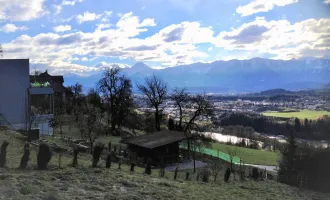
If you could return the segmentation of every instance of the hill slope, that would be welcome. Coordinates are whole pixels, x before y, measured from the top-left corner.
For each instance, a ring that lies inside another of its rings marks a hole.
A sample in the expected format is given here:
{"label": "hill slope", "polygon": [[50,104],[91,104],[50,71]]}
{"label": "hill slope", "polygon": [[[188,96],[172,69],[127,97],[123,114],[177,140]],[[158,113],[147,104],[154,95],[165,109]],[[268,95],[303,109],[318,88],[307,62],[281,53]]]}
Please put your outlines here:
{"label": "hill slope", "polygon": [[151,176],[143,175],[143,168],[137,168],[134,174],[129,174],[129,167],[126,165],[122,165],[122,169],[117,169],[117,164],[113,163],[111,169],[104,169],[104,161],[100,162],[100,168],[93,169],[89,167],[91,158],[88,154],[79,154],[78,159],[79,168],[73,168],[69,167],[73,156],[64,154],[62,158],[62,169],[57,169],[58,159],[58,155],[54,154],[49,166],[48,170],[42,171],[34,169],[36,161],[36,149],[32,149],[28,169],[24,170],[17,169],[21,155],[23,150],[24,138],[10,131],[4,132],[0,130],[0,141],[7,140],[10,144],[7,152],[7,168],[0,169],[0,199],[46,199],[50,200],[83,199],[168,199],[194,199],[198,200],[205,199],[304,199],[330,199],[330,194],[324,194],[302,190],[270,180],[264,181],[244,181],[234,180],[232,175],[229,183],[224,183],[223,179],[224,169],[221,172],[216,183],[212,180],[208,183],[197,182],[195,177],[188,181],[184,181],[185,177],[185,172],[178,172],[178,180],[173,180],[173,172],[166,172],[165,178],[159,178],[157,169],[153,171]]}

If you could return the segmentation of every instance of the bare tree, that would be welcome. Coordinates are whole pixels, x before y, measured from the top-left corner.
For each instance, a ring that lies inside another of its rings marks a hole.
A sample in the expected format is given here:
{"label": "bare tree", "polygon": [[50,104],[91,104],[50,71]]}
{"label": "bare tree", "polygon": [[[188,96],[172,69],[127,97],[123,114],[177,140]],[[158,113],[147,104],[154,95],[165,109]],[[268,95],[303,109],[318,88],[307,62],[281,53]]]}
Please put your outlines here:
{"label": "bare tree", "polygon": [[161,115],[160,117],[161,112],[159,106],[163,103],[166,98],[167,92],[167,86],[165,82],[157,76],[153,75],[153,76],[149,78],[147,77],[145,80],[145,85],[138,84],[137,86],[140,91],[147,97],[146,102],[155,109],[155,125],[157,130],[160,131],[160,127]]}
{"label": "bare tree", "polygon": [[217,158],[211,162],[210,167],[210,168],[212,172],[212,174],[214,178],[214,182],[216,182],[217,177],[220,171],[222,170],[223,166],[219,158]]}
{"label": "bare tree", "polygon": [[207,95],[205,93],[203,94],[199,94],[194,97],[191,98],[191,107],[195,110],[192,117],[191,117],[186,126],[184,130],[184,132],[188,132],[189,130],[193,128],[194,123],[197,117],[204,116],[212,116],[213,114],[213,108],[212,106],[207,99]]}
{"label": "bare tree", "polygon": [[235,157],[237,154],[237,146],[233,147],[235,148],[231,148],[227,147],[227,152],[229,156],[230,162],[230,167],[232,173],[233,171],[233,161]]}
{"label": "bare tree", "polygon": [[187,140],[189,146],[188,147],[188,151],[190,146],[191,148],[193,161],[193,171],[195,174],[196,170],[196,166],[197,152],[202,153],[203,149],[203,144],[201,140],[197,139],[197,137],[196,137],[192,139],[191,139],[189,143]]}
{"label": "bare tree", "polygon": [[73,94],[72,99],[72,101],[73,113],[75,117],[75,121],[78,122],[78,119],[80,112],[83,100],[83,96],[82,91],[83,86],[77,82],[75,85],[70,86],[70,89]]}
{"label": "bare tree", "polygon": [[59,104],[57,108],[55,110],[54,116],[49,122],[50,127],[55,128],[60,128],[60,133],[62,137],[63,131],[64,116],[63,115],[65,111],[65,107],[64,109],[62,102],[61,104]]}
{"label": "bare tree", "polygon": [[189,96],[187,92],[186,93],[186,88],[175,88],[174,91],[173,95],[171,97],[172,100],[175,101],[176,107],[179,108],[179,129],[182,130],[182,124],[183,114],[183,110],[184,104],[188,102],[189,98]]}
{"label": "bare tree", "polygon": [[104,97],[107,103],[108,121],[108,125],[112,124],[111,125],[111,129],[115,131],[115,123],[116,121],[115,116],[116,118],[115,111],[115,95],[117,92],[117,88],[118,76],[120,72],[120,71],[119,67],[115,67],[110,69],[106,69],[103,74],[103,76],[99,81],[97,85],[99,90]]}
{"label": "bare tree", "polygon": [[184,131],[186,135],[188,143],[188,152],[190,155],[190,138],[191,134],[190,134],[194,127],[197,128],[198,131],[200,131],[200,129],[196,123],[195,122],[196,118],[202,116],[212,116],[213,114],[213,109],[212,105],[208,102],[206,94],[205,93],[203,94],[199,94],[194,97],[190,98],[191,104],[190,108],[191,107],[195,110],[192,116],[186,125]]}
{"label": "bare tree", "polygon": [[90,145],[90,152],[92,153],[94,144],[96,139],[99,137],[101,131],[102,123],[102,119],[100,109],[96,107],[93,105],[87,104],[86,109],[86,115],[85,115],[81,113],[78,122],[79,129],[81,136],[82,139],[86,139],[89,141]]}
{"label": "bare tree", "polygon": [[99,91],[104,97],[107,104],[108,125],[112,124],[111,125],[111,129],[113,132],[116,128],[120,129],[121,125],[123,125],[127,117],[130,113],[133,106],[132,91],[131,92],[132,85],[130,79],[129,79],[123,75],[120,75],[120,67],[115,67],[110,69],[105,70],[103,76],[99,81],[97,85]]}

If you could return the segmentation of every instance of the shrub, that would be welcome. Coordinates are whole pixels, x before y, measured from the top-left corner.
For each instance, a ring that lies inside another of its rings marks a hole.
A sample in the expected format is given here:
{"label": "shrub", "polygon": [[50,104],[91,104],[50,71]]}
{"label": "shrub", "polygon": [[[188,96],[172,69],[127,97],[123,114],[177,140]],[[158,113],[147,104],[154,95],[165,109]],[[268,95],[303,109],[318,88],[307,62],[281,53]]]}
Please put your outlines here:
{"label": "shrub", "polygon": [[229,178],[230,178],[231,172],[230,168],[227,168],[224,176],[224,181],[227,182],[228,182]]}
{"label": "shrub", "polygon": [[200,173],[197,173],[196,179],[198,183],[200,177]]}
{"label": "shrub", "polygon": [[112,149],[111,144],[111,140],[108,144],[108,149],[110,153]]}
{"label": "shrub", "polygon": [[258,180],[259,176],[259,172],[257,168],[254,167],[252,170],[252,177],[254,180]]}
{"label": "shrub", "polygon": [[118,164],[118,169],[121,169],[122,159],[120,157]]}
{"label": "shrub", "polygon": [[93,167],[94,169],[97,165],[99,161],[101,154],[103,150],[103,146],[102,144],[98,144],[96,145],[95,145],[92,156],[93,156],[92,168]]}
{"label": "shrub", "polygon": [[111,155],[110,153],[107,157],[106,164],[106,168],[110,168],[111,166]]}
{"label": "shrub", "polygon": [[160,177],[164,177],[165,173],[165,168],[163,167],[161,167],[159,173]]}
{"label": "shrub", "polygon": [[131,163],[130,170],[130,172],[134,172],[135,163]]}
{"label": "shrub", "polygon": [[188,181],[189,179],[189,177],[190,173],[188,172],[186,172],[186,176],[185,180]]}
{"label": "shrub", "polygon": [[178,171],[178,164],[175,169],[174,176],[175,181],[177,179]]}
{"label": "shrub", "polygon": [[37,157],[37,161],[38,169],[46,169],[49,162],[51,160],[52,154],[51,150],[48,144],[44,143],[42,143],[39,145],[39,149]]}
{"label": "shrub", "polygon": [[206,168],[205,168],[200,171],[202,180],[204,182],[208,182],[209,180],[210,175],[211,177],[211,173],[210,169]]}
{"label": "shrub", "polygon": [[168,130],[174,130],[175,129],[174,120],[171,118],[169,118],[168,123]]}
{"label": "shrub", "polygon": [[4,167],[6,163],[6,160],[7,148],[9,144],[9,142],[8,142],[5,140],[4,140],[1,146],[0,159],[0,167]]}
{"label": "shrub", "polygon": [[77,149],[76,147],[73,151],[74,158],[73,159],[72,166],[75,167],[79,164],[78,163],[77,157],[79,153],[78,147]]}
{"label": "shrub", "polygon": [[26,143],[24,146],[24,153],[21,159],[19,168],[24,169],[26,168],[29,160],[30,152],[30,147],[29,143]]}

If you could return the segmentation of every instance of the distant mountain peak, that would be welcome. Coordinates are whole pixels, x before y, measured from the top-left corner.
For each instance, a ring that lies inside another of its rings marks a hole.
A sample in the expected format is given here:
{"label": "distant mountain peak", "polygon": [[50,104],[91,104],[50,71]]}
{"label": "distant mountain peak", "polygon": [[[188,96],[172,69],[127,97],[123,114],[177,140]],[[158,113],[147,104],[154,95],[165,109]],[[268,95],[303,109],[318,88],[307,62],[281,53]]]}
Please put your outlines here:
{"label": "distant mountain peak", "polygon": [[140,62],[136,63],[136,64],[131,67],[133,68],[151,68],[149,66],[142,62]]}

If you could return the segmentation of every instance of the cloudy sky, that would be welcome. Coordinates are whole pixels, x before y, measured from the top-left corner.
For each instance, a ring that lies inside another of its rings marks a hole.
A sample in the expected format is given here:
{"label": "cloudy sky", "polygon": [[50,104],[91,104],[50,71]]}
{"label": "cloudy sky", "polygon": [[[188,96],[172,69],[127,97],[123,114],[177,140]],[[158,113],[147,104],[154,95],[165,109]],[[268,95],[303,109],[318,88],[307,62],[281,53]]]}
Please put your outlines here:
{"label": "cloudy sky", "polygon": [[102,67],[110,66],[115,63],[125,66],[131,66],[138,62],[143,62],[155,68],[161,68],[197,62],[211,62],[216,60],[245,59],[256,57],[261,57],[275,59],[288,59],[304,57],[330,57],[330,0],[119,0],[0,0],[0,43],[4,52],[2,58],[29,58],[33,68],[48,69],[55,73],[73,73],[84,75],[98,71]]}

